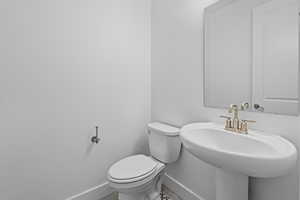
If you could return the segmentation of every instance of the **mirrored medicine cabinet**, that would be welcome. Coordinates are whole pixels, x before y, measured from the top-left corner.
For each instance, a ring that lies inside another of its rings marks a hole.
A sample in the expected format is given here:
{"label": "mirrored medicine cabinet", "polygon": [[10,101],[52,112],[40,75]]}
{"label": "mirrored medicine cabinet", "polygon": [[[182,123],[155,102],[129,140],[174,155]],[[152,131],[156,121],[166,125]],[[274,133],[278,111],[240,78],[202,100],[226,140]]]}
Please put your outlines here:
{"label": "mirrored medicine cabinet", "polygon": [[204,38],[204,103],[206,107],[227,108],[231,104],[239,104],[247,101],[250,105],[249,111],[293,115],[298,115],[299,111],[299,7],[298,0],[221,0],[205,9],[204,24],[205,29]]}

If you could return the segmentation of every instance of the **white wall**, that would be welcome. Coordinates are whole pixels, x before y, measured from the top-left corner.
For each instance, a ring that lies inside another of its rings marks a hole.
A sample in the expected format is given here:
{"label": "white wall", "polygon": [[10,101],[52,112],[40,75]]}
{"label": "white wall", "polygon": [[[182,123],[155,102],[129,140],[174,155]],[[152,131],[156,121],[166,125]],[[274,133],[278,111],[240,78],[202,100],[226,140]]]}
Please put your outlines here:
{"label": "white wall", "polygon": [[[130,154],[146,151],[147,143],[144,128],[150,117],[150,32],[149,27],[150,1],[146,0],[50,0],[1,0],[0,8],[0,121],[0,199],[11,200],[61,200],[104,182],[108,166],[120,158]],[[96,124],[100,126],[102,141],[97,145],[91,145],[90,138],[94,133]]]}
{"label": "white wall", "polygon": [[[224,114],[226,110],[211,109],[203,107],[203,69],[202,63],[203,47],[202,39],[203,33],[202,24],[203,8],[217,0],[187,0],[183,1],[179,0],[152,0],[152,16],[151,20],[152,28],[151,56],[152,70],[152,120],[159,120],[180,126],[195,121],[212,121],[223,123],[223,120],[218,118],[219,114]],[[215,200],[215,172],[214,168],[200,161],[184,150],[179,161],[170,167],[168,173],[182,183],[207,200]],[[299,200],[298,191],[299,189],[298,178],[300,171],[299,166],[288,175],[284,177],[269,179],[259,179],[251,178],[250,183],[250,200]],[[296,117],[254,113],[242,113],[242,118],[250,119],[254,119],[258,121],[252,128],[273,132],[282,135],[295,143],[298,148],[300,145],[300,117]],[[229,89],[228,96],[232,92]]]}

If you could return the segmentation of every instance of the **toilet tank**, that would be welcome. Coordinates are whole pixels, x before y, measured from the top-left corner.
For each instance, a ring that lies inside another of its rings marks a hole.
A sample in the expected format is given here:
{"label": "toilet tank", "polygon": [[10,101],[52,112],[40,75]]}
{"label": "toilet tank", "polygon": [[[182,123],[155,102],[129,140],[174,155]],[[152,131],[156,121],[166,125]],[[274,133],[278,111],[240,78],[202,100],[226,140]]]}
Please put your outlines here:
{"label": "toilet tank", "polygon": [[181,146],[181,142],[179,138],[180,129],[173,126],[172,126],[158,122],[148,123],[148,128],[149,146],[151,155],[156,159],[164,163],[170,163],[174,162],[178,159],[180,152]]}

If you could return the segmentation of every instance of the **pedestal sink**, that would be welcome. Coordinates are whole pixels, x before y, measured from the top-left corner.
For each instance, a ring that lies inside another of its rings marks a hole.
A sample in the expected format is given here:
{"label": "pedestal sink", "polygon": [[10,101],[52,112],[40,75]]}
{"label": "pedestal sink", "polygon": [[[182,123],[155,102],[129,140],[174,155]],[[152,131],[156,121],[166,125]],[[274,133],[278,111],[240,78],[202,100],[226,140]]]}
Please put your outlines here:
{"label": "pedestal sink", "polygon": [[248,200],[248,176],[265,178],[281,176],[289,172],[289,170],[295,166],[297,158],[297,151],[294,145],[287,140],[279,136],[257,131],[249,131],[249,134],[239,134],[224,130],[222,126],[212,123],[195,123],[184,126],[181,130],[180,136],[184,146],[187,150],[200,159],[216,167],[217,167],[216,180],[216,200]]}

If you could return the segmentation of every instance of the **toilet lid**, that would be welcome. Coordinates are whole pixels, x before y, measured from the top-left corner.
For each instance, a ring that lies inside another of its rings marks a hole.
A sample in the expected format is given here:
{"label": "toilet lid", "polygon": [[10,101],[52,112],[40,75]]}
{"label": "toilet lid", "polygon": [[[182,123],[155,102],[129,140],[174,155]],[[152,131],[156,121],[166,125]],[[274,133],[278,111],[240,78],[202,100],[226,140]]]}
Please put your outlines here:
{"label": "toilet lid", "polygon": [[134,155],[136,156],[131,156],[123,159],[112,165],[108,172],[109,176],[114,179],[123,180],[138,178],[139,177],[144,176],[147,174],[152,174],[155,170],[156,167],[158,163],[156,162],[152,159],[151,158],[144,155]]}

